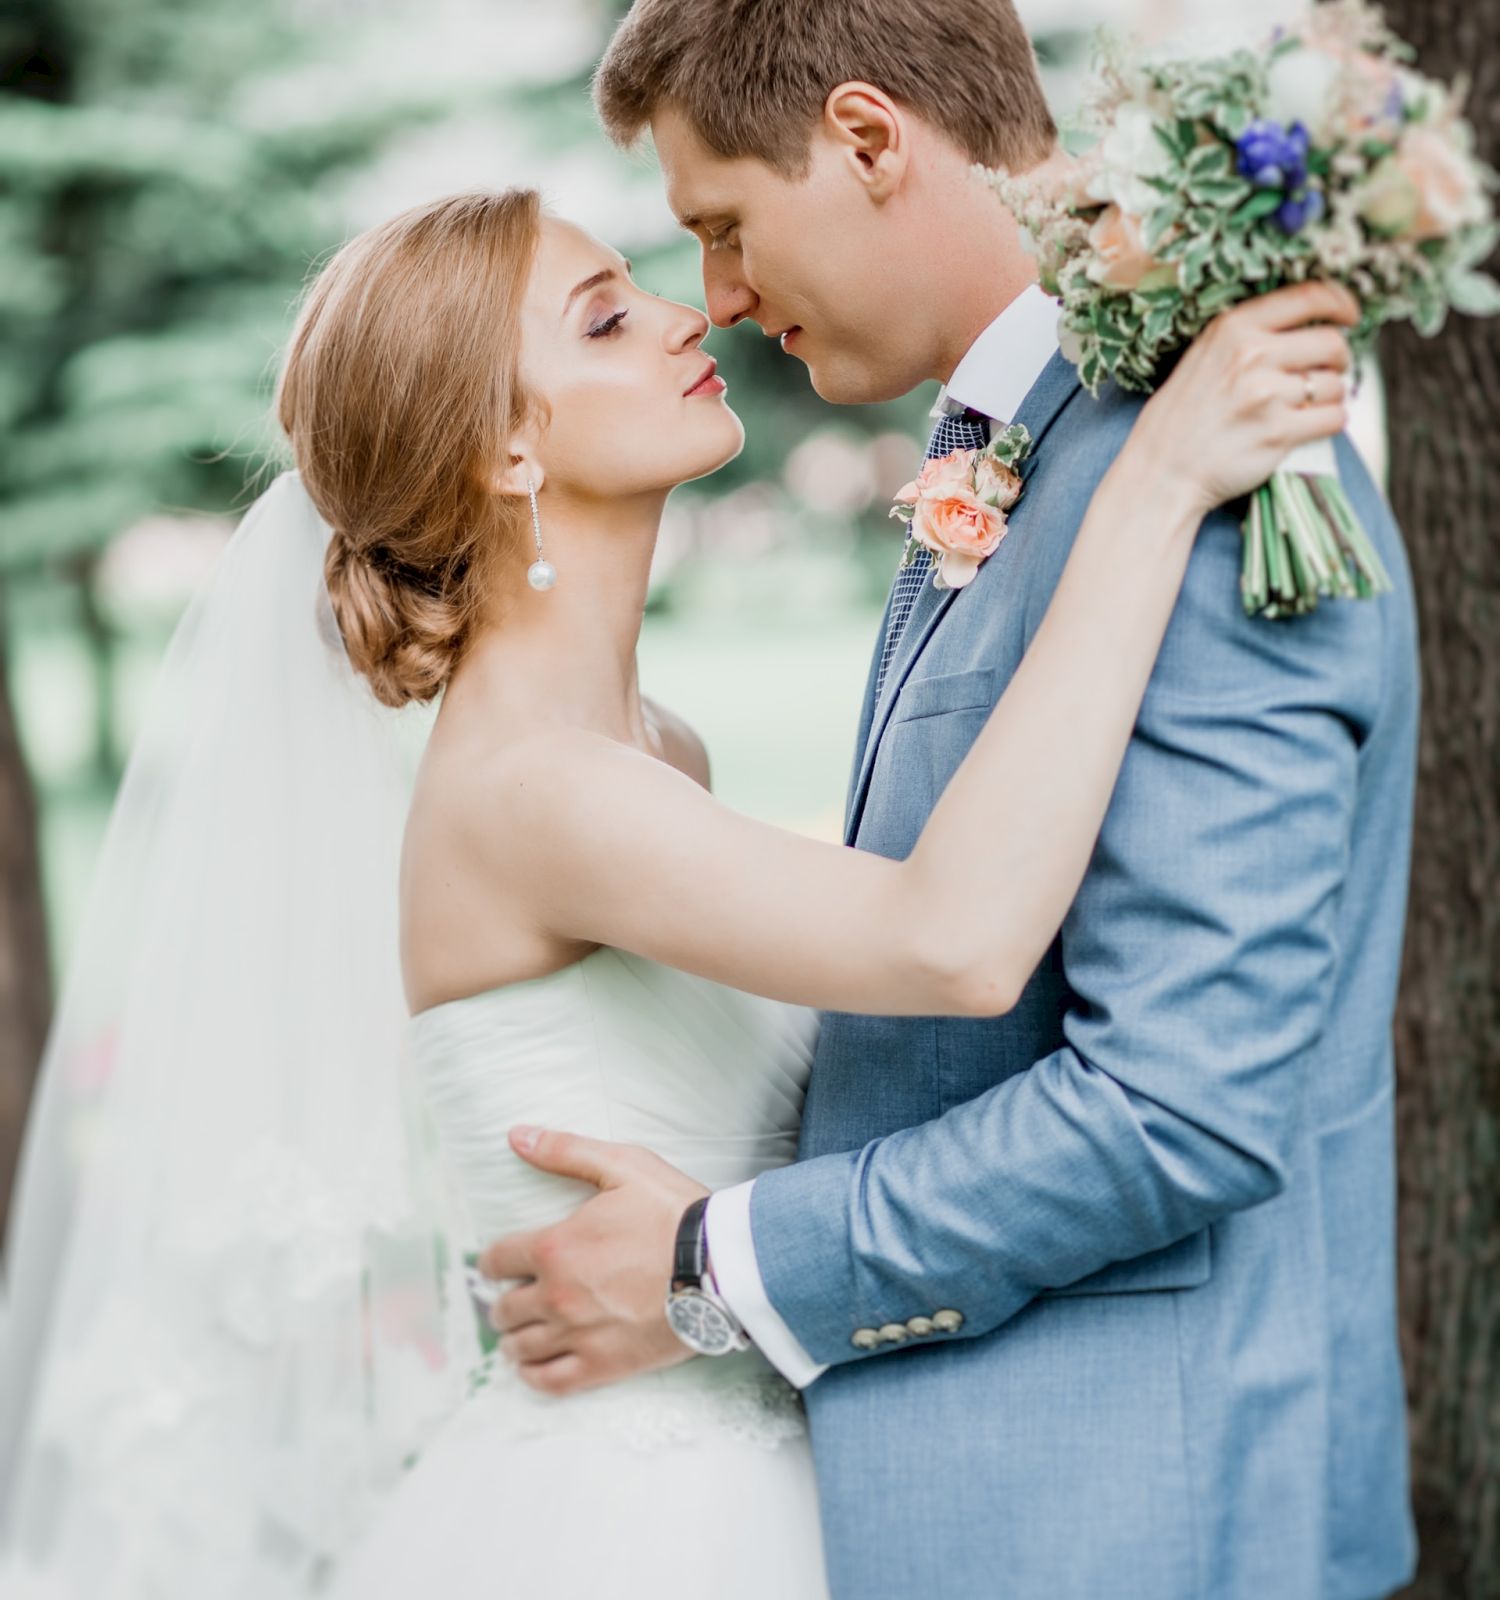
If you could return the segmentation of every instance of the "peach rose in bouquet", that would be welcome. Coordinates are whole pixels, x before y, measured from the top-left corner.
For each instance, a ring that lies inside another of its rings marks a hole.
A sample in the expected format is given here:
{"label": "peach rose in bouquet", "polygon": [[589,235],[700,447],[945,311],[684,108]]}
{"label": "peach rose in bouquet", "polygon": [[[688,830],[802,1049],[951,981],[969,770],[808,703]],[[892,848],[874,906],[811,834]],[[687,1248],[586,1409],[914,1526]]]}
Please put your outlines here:
{"label": "peach rose in bouquet", "polygon": [[1111,203],[1092,224],[1089,239],[1096,256],[1088,265],[1088,274],[1094,281],[1109,289],[1127,291],[1140,287],[1146,276],[1160,265],[1146,247],[1143,224],[1139,218]]}
{"label": "peach rose in bouquet", "polygon": [[1417,123],[1405,129],[1393,159],[1415,188],[1418,205],[1411,236],[1418,240],[1442,238],[1466,226],[1483,223],[1489,207],[1482,181],[1473,159],[1456,142],[1452,130],[1442,130],[1427,123]]}

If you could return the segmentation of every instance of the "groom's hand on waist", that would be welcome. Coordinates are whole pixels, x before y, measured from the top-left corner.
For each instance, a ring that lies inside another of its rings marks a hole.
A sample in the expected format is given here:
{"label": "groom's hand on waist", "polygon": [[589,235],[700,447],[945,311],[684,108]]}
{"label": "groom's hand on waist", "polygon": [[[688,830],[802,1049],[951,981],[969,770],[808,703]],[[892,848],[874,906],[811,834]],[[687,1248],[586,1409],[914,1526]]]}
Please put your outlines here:
{"label": "groom's hand on waist", "polygon": [[709,1191],[646,1149],[520,1126],[510,1131],[511,1146],[521,1157],[542,1170],[592,1183],[601,1191],[561,1223],[543,1230],[509,1235],[491,1244],[478,1259],[481,1273],[494,1280],[525,1280],[502,1296],[491,1309],[490,1320],[501,1335],[500,1348],[531,1388],[558,1395],[609,1384],[645,1371],[677,1364],[691,1357],[664,1315],[677,1227],[686,1207]]}

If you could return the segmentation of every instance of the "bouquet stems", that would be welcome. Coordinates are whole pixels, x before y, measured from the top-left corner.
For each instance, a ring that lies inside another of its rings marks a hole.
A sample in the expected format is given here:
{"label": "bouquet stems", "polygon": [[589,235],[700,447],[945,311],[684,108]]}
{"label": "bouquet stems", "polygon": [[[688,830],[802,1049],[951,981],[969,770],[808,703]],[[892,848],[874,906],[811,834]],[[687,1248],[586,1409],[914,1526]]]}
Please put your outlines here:
{"label": "bouquet stems", "polygon": [[1275,619],[1307,614],[1325,598],[1367,599],[1391,591],[1392,582],[1337,477],[1281,472],[1253,494],[1243,526],[1244,550],[1241,583],[1242,602],[1247,615]]}

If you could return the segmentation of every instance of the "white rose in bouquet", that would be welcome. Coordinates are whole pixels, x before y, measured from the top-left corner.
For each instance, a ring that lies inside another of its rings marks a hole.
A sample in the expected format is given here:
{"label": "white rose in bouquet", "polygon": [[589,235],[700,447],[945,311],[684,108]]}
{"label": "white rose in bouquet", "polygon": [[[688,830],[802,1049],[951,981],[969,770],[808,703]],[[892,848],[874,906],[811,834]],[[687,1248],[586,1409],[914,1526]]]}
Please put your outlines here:
{"label": "white rose in bouquet", "polygon": [[1098,167],[1089,185],[1092,199],[1116,203],[1123,212],[1139,218],[1147,216],[1161,203],[1162,193],[1145,179],[1166,177],[1172,167],[1172,156],[1156,132],[1157,120],[1145,106],[1128,103],[1119,107],[1114,126],[1099,144]]}
{"label": "white rose in bouquet", "polygon": [[1272,62],[1268,72],[1268,114],[1286,127],[1300,122],[1315,135],[1323,133],[1336,82],[1342,69],[1334,58],[1322,50],[1304,47],[1287,51]]}

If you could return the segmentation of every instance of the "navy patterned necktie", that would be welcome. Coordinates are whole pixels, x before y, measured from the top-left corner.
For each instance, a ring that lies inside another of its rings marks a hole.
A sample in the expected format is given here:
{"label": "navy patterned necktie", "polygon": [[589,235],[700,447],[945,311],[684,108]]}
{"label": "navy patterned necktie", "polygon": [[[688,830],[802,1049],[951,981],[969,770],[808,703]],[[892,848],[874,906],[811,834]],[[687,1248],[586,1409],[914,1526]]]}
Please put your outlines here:
{"label": "navy patterned necktie", "polygon": [[[888,626],[883,645],[876,689],[876,704],[883,692],[887,673],[922,585],[932,580],[932,557],[926,549],[918,549],[910,565],[899,569],[893,586]],[[967,408],[962,412],[940,418],[932,434],[926,453],[926,460],[936,459],[958,450],[979,450],[989,442],[988,421],[982,414]]]}

